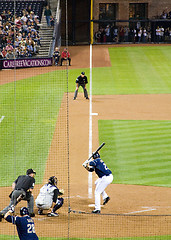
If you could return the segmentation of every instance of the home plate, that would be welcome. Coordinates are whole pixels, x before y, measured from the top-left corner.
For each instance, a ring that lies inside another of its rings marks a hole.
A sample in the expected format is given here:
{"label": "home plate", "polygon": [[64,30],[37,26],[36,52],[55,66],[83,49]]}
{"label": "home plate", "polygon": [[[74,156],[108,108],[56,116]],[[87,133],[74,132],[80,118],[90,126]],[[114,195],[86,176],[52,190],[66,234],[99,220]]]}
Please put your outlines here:
{"label": "home plate", "polygon": [[[88,206],[91,208],[95,208],[95,204],[89,204]],[[103,206],[105,205],[101,205],[101,208],[105,207]]]}

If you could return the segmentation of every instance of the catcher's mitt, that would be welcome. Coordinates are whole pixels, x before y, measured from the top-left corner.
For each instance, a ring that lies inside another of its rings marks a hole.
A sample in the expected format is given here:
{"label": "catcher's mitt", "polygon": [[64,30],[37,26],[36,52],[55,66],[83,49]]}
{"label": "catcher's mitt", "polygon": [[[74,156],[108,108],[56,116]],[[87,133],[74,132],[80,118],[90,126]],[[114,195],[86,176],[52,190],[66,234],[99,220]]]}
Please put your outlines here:
{"label": "catcher's mitt", "polygon": [[63,195],[64,193],[64,189],[60,189],[59,191],[60,195]]}

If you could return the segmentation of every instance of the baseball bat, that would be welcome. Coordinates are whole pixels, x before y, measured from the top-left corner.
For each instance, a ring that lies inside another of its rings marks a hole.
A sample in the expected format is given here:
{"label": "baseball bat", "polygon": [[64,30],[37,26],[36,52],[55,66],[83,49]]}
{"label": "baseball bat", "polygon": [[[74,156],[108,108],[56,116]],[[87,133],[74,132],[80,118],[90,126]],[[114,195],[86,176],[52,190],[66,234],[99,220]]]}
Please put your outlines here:
{"label": "baseball bat", "polygon": [[96,151],[92,153],[92,155],[87,159],[89,160],[87,160],[82,164],[87,163],[88,163],[95,153],[97,153],[105,144],[105,142],[103,142],[96,150]]}

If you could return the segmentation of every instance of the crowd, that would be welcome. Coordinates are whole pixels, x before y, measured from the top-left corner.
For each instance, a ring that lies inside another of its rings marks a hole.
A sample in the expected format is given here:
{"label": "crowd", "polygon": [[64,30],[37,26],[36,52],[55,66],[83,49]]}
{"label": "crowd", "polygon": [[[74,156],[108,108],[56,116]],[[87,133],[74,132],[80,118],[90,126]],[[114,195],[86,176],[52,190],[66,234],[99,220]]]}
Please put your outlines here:
{"label": "crowd", "polygon": [[171,11],[168,11],[168,8],[165,8],[159,18],[164,19],[171,19]]}
{"label": "crowd", "polygon": [[17,58],[33,57],[34,56],[38,53],[41,46],[41,42],[40,41],[41,39],[39,35],[39,17],[36,15],[34,13],[29,7],[28,9],[24,9],[22,12],[22,16],[15,15],[15,16],[9,11],[6,12],[5,9],[3,12],[0,16],[0,58],[13,59],[14,57]]}
{"label": "crowd", "polygon": [[165,28],[161,26],[157,26],[156,28],[156,32],[154,33],[153,34],[150,26],[146,27],[142,27],[140,22],[137,22],[137,26],[134,28],[130,28],[127,26],[121,26],[117,27],[113,25],[112,26],[108,24],[106,27],[100,27],[98,31],[96,33],[95,31],[94,39],[96,43],[104,43],[108,42],[113,43],[129,42],[138,43],[150,43],[152,40],[152,36],[154,42],[158,42],[171,41],[171,27],[167,27]]}

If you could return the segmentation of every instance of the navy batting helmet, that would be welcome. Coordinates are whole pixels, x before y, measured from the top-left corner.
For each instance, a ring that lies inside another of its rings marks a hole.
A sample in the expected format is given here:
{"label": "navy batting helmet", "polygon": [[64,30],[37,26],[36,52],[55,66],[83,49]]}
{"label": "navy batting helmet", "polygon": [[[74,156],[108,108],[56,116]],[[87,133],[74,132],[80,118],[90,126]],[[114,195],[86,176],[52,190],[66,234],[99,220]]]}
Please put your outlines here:
{"label": "navy batting helmet", "polygon": [[100,154],[97,152],[93,154],[93,159],[100,158]]}
{"label": "navy batting helmet", "polygon": [[21,216],[28,215],[29,215],[29,212],[27,208],[26,207],[22,207],[20,210],[20,214]]}
{"label": "navy batting helmet", "polygon": [[48,182],[52,185],[56,185],[57,183],[57,178],[54,176],[52,176],[50,177]]}

